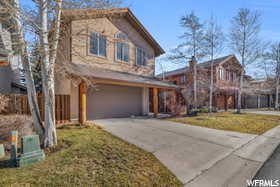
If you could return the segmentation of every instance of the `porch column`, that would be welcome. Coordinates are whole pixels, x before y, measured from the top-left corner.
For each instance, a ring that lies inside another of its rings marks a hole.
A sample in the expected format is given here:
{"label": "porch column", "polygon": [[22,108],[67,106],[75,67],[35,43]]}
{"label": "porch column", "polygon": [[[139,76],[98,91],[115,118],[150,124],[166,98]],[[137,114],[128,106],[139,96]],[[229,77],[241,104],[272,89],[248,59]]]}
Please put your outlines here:
{"label": "porch column", "polygon": [[257,107],[260,108],[260,95],[257,95]]}
{"label": "porch column", "polygon": [[149,88],[143,88],[142,97],[142,107],[143,105],[142,109],[143,115],[148,115],[149,111]]}
{"label": "porch column", "polygon": [[157,117],[158,113],[158,88],[153,88],[153,107],[154,117]]}
{"label": "porch column", "polygon": [[87,90],[85,82],[81,82],[79,86],[79,120],[80,124],[84,125],[87,119],[86,118],[86,107],[87,109],[86,105],[87,101],[86,100],[86,88]]}
{"label": "porch column", "polygon": [[272,108],[272,104],[273,98],[272,94],[269,94],[269,108]]}

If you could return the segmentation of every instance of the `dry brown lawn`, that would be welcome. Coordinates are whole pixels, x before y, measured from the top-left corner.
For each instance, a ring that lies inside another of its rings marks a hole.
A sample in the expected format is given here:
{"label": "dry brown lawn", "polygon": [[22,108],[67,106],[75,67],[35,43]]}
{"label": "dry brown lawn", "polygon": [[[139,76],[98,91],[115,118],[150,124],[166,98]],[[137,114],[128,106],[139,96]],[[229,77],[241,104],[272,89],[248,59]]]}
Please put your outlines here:
{"label": "dry brown lawn", "polygon": [[229,112],[221,112],[223,113],[201,114],[195,117],[183,117],[168,119],[168,120],[187,124],[216,129],[223,130],[235,131],[240,132],[252,134],[261,134],[279,125],[280,125],[280,116],[271,115],[251,114],[249,113],[237,114]]}
{"label": "dry brown lawn", "polygon": [[49,186],[126,186],[182,186],[181,182],[164,166],[151,154],[112,135],[93,125],[86,126],[88,127],[74,126],[68,126],[57,131],[59,140],[58,147],[48,150],[46,160],[32,165],[20,168],[6,168],[2,163],[2,169],[0,159],[0,186]]}

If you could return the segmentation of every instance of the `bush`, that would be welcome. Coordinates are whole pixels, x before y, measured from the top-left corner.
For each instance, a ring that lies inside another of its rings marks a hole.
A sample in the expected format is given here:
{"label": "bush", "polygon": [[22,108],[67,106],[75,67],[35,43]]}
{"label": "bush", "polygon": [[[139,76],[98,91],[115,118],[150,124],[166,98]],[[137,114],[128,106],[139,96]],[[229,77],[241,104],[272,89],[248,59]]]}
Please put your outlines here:
{"label": "bush", "polygon": [[[205,108],[194,109],[191,111],[195,111],[199,113],[209,113],[209,108],[203,107]],[[216,107],[212,107],[212,112],[217,112],[217,108]]]}

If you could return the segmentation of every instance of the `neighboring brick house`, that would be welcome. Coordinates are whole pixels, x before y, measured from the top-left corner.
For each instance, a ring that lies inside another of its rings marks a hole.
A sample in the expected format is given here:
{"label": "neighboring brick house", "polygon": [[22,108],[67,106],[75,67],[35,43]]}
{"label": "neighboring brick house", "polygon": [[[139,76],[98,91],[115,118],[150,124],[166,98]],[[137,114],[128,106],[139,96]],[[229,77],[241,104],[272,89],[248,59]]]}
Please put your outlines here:
{"label": "neighboring brick house", "polygon": [[[229,55],[221,58],[214,59],[214,83],[213,106],[219,109],[224,109],[235,108],[237,99],[237,94],[239,86],[239,81],[241,69],[241,65],[237,58],[233,55]],[[207,61],[205,62],[197,64],[197,81],[198,103],[199,107],[205,107],[209,105],[209,96],[211,61]],[[191,62],[189,66],[172,71],[166,72],[164,74],[164,79],[172,82],[182,87],[182,89],[190,93],[193,91],[193,63],[196,62]],[[177,95],[177,101],[182,102],[184,91],[181,93],[180,91]],[[160,79],[162,79],[162,74],[156,76]],[[183,102],[178,104],[184,104],[189,101]]]}
{"label": "neighboring brick house", "polygon": [[[80,121],[107,118],[136,116],[141,115],[146,115],[150,112],[158,113],[158,89],[175,89],[177,86],[168,82],[158,80],[154,77],[155,65],[155,58],[165,52],[128,8],[116,8],[114,9],[96,9],[66,10],[62,12],[62,25],[63,33],[60,40],[57,64],[57,70],[55,86],[55,90],[57,94],[67,94],[71,96],[71,119]],[[153,102],[154,106],[152,111],[149,110],[149,99]],[[85,89],[87,80],[94,85],[87,84],[88,89]],[[149,94],[149,88],[153,94]]]}

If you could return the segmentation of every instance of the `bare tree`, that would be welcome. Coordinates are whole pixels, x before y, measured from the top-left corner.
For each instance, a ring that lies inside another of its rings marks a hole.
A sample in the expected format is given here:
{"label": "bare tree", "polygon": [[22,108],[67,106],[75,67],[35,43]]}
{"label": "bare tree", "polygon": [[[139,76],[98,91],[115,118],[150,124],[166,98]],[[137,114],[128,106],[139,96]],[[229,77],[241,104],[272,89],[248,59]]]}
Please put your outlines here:
{"label": "bare tree", "polygon": [[[54,70],[58,52],[58,44],[61,30],[61,18],[62,8],[65,3],[73,2],[73,1],[69,0],[57,0],[53,1],[47,0],[40,0],[37,4],[39,8],[40,26],[39,38],[40,38],[41,59],[42,83],[44,96],[45,120],[45,131],[44,146],[47,147],[57,144],[56,126],[55,113],[55,101],[54,78],[55,70]],[[95,2],[98,8],[106,6],[106,7],[116,1],[95,0],[95,1],[92,0],[89,2],[93,3]],[[78,1],[74,1],[75,4],[78,2],[82,4],[88,1],[82,0]],[[102,6],[102,1],[104,3]],[[78,6],[82,7],[80,4]]]}
{"label": "bare tree", "polygon": [[261,57],[261,42],[259,38],[260,26],[261,26],[260,21],[260,13],[256,11],[252,11],[246,8],[240,8],[236,16],[234,16],[231,22],[230,41],[230,45],[233,50],[240,56],[242,66],[240,74],[241,74],[240,79],[238,94],[237,113],[241,113],[241,100],[243,88],[244,76],[247,65],[251,64]]}
{"label": "bare tree", "polygon": [[225,39],[224,35],[221,28],[214,19],[212,15],[211,18],[209,21],[207,29],[205,35],[205,48],[206,54],[208,54],[210,56],[211,60],[211,66],[210,75],[211,73],[210,84],[209,103],[209,112],[212,112],[213,99],[214,79],[214,57],[216,57],[220,52],[223,46]]}
{"label": "bare tree", "polygon": [[79,9],[88,8],[86,9],[93,8],[114,8],[120,6],[122,4],[122,0],[64,0],[63,4],[63,8],[66,9]]}
{"label": "bare tree", "polygon": [[181,26],[185,29],[185,33],[179,38],[186,40],[175,49],[171,51],[173,54],[169,56],[169,59],[172,60],[178,61],[183,60],[188,62],[192,62],[193,70],[193,88],[192,92],[193,92],[194,107],[197,108],[197,60],[199,60],[205,56],[205,52],[203,49],[204,45],[203,43],[204,37],[204,33],[203,29],[204,25],[200,22],[199,18],[196,16],[194,12],[191,12],[191,13],[184,16],[180,19],[180,22]]}
{"label": "bare tree", "polygon": [[274,78],[275,88],[275,104],[274,108],[277,110],[279,110],[279,100],[280,74],[280,42],[276,42],[272,44],[268,51],[264,54],[265,64],[265,69],[271,73],[267,76],[270,77],[276,77]]}
{"label": "bare tree", "polygon": [[[12,0],[10,1],[4,1],[6,13],[11,15],[13,18],[9,25],[14,28],[18,37],[18,42],[14,45],[18,46],[22,59],[23,66],[25,73],[26,82],[28,90],[28,96],[29,104],[37,133],[40,135],[43,145],[47,147],[57,144],[55,112],[54,70],[58,52],[58,43],[61,30],[61,15],[63,4],[63,0],[42,0],[34,1],[39,10],[31,10],[32,14],[28,14],[20,9],[19,2],[18,0]],[[24,22],[24,26],[28,25],[29,30],[34,33],[31,37],[39,37],[39,42],[38,55],[41,62],[42,82],[44,98],[44,108],[45,113],[44,126],[41,120],[37,100],[37,96],[31,71],[30,57],[28,49],[33,44],[25,42],[23,28],[27,28],[22,26]],[[105,3],[102,6],[110,7],[108,6],[118,1],[112,0],[113,1],[104,0],[95,0],[96,4],[96,7],[100,8],[102,1]],[[88,2],[90,0],[81,0],[77,1],[65,0],[65,2],[79,3]],[[93,0],[89,2],[95,2]]]}
{"label": "bare tree", "polygon": [[27,47],[26,43],[24,39],[24,36],[22,24],[22,17],[18,0],[13,0],[9,1],[4,1],[3,4],[4,10],[4,14],[6,14],[6,16],[1,16],[2,20],[1,20],[2,22],[4,18],[7,22],[7,16],[6,18],[7,14],[9,19],[8,18],[9,23],[7,23],[10,27],[10,31],[14,33],[14,37],[16,37],[17,43],[13,43],[15,51],[19,53],[21,57],[21,60],[25,74],[26,83],[28,92],[28,97],[29,105],[34,124],[35,130],[40,137],[41,141],[43,139],[44,133],[44,127],[43,127],[41,119],[38,105],[37,101],[37,97],[33,78],[31,71],[31,68],[29,58],[27,51]]}

